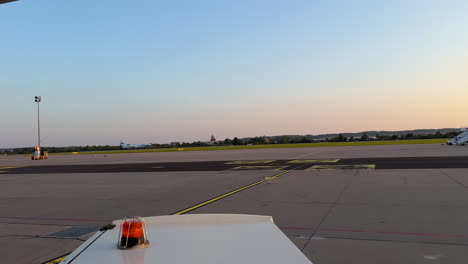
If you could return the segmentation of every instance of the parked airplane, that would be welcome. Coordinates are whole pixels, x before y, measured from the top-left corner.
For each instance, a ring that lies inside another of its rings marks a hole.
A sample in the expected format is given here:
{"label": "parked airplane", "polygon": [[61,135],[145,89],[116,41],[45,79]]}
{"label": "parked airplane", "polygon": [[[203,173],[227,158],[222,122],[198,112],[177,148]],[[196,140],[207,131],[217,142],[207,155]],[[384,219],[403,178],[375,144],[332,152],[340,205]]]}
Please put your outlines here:
{"label": "parked airplane", "polygon": [[447,145],[465,145],[465,143],[468,143],[468,128],[463,128],[461,129],[462,133],[459,135],[458,135],[452,139],[447,141]]}
{"label": "parked airplane", "polygon": [[122,141],[120,141],[120,147],[123,149],[134,149],[150,147],[152,145],[148,144],[126,144]]}

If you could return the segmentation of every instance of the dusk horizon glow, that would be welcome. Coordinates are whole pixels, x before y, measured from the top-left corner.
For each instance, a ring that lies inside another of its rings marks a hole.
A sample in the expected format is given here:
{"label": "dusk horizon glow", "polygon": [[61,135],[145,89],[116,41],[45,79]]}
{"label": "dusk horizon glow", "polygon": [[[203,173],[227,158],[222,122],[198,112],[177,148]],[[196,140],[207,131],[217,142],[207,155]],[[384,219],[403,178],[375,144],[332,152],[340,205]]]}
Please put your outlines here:
{"label": "dusk horizon glow", "polygon": [[2,33],[0,49],[0,87],[3,96],[0,105],[0,148],[35,146],[37,142],[37,107],[33,96],[43,96],[41,104],[41,143],[46,146],[117,145],[121,139],[127,143],[157,143],[207,141],[213,133],[217,139],[263,136],[319,134],[369,131],[456,128],[467,126],[468,100],[468,37],[465,33],[468,26],[468,1],[397,1],[376,3],[372,1],[238,1],[230,3],[215,1],[141,1],[137,4],[129,1],[86,1],[68,2],[56,0],[20,1],[0,5],[0,29]]}

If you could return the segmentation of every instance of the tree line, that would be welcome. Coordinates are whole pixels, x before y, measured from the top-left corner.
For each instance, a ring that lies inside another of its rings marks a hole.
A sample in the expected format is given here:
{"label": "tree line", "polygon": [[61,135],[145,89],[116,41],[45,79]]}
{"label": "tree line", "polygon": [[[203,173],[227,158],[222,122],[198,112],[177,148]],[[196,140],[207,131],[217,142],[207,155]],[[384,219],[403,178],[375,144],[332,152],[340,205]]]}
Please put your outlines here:
{"label": "tree line", "polygon": [[[257,137],[241,139],[235,137],[232,139],[227,138],[224,140],[215,142],[212,144],[205,142],[198,141],[189,143],[165,144],[152,144],[145,149],[170,148],[197,147],[220,146],[253,145],[278,144],[316,143],[321,142],[343,142],[366,141],[379,141],[400,140],[423,139],[452,138],[459,134],[459,132],[452,132],[442,133],[438,131],[438,132],[431,134],[417,134],[409,133],[398,135],[381,135],[377,133],[375,136],[371,137],[364,133],[359,137],[347,137],[342,134],[339,134],[335,137],[318,140],[305,136],[284,136],[262,137]],[[103,145],[105,146],[93,145],[89,145],[85,146],[53,147],[43,147],[50,153],[76,152],[91,151],[99,151],[120,150],[121,146]],[[0,153],[5,154],[29,154],[34,152],[34,147],[28,147],[26,148],[22,148],[6,149],[0,150]]]}

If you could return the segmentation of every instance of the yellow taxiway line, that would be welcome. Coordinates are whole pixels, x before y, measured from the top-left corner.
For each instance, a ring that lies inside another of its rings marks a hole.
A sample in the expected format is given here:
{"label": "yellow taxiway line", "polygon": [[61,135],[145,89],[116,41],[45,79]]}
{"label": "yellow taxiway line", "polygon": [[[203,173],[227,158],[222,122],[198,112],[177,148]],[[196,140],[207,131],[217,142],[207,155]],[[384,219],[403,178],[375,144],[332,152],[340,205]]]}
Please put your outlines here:
{"label": "yellow taxiway line", "polygon": [[282,172],[270,177],[265,177],[265,179],[261,180],[239,188],[224,194],[215,197],[208,200],[174,213],[172,214],[175,215],[181,215],[194,210],[201,207],[212,203],[242,191],[260,184],[266,182],[266,181],[275,179],[281,176],[294,170],[296,169],[292,169],[287,171]]}
{"label": "yellow taxiway line", "polygon": [[64,260],[69,254],[67,254],[65,255],[51,260],[41,263],[44,264],[57,264]]}

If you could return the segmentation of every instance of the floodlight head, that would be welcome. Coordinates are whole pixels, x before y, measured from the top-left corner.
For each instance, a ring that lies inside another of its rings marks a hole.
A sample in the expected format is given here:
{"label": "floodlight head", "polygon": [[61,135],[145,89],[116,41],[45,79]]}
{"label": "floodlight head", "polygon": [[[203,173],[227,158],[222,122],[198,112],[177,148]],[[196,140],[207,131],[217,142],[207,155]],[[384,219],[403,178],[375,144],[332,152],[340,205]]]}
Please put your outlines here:
{"label": "floodlight head", "polygon": [[35,102],[41,102],[41,100],[42,96],[35,96]]}

